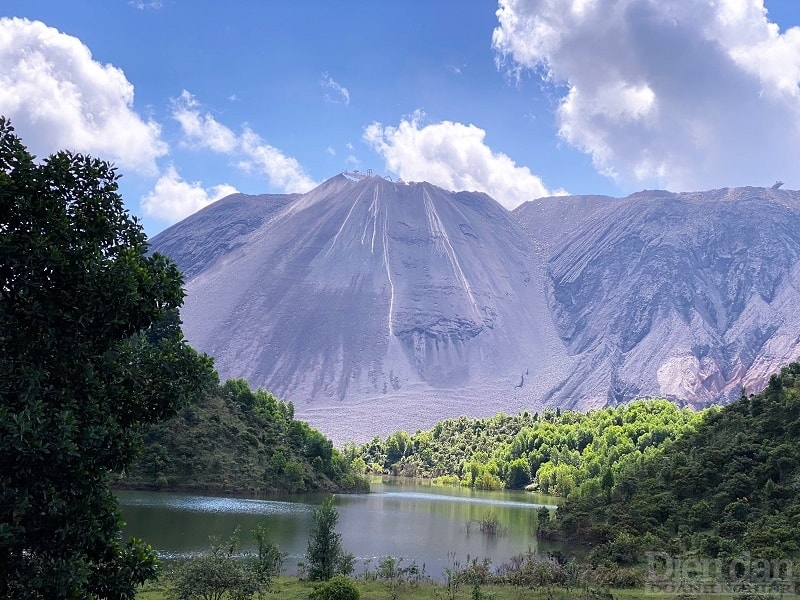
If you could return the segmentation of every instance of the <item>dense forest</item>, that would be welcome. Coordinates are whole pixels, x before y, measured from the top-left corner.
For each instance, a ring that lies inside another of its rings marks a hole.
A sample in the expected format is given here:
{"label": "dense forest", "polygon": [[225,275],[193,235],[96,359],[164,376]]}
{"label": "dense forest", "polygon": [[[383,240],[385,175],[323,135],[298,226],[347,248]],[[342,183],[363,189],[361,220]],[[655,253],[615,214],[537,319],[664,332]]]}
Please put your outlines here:
{"label": "dense forest", "polygon": [[213,392],[202,397],[170,419],[151,426],[145,431],[142,454],[116,483],[122,487],[222,492],[257,495],[311,491],[351,491],[368,489],[368,484],[363,477],[352,472],[348,462],[325,436],[302,421],[294,420],[293,403],[279,400],[261,388],[253,392],[244,380],[228,380]]}
{"label": "dense forest", "polygon": [[345,456],[354,457],[353,465],[370,472],[435,478],[440,482],[485,489],[535,489],[548,494],[560,495],[597,496],[609,488],[627,466],[656,453],[660,447],[683,434],[692,431],[701,420],[701,414],[688,409],[681,409],[667,400],[641,400],[623,406],[611,407],[586,413],[548,409],[541,414],[524,412],[514,416],[499,414],[491,418],[475,419],[461,417],[440,422],[433,429],[414,433],[394,432],[385,441],[377,438],[359,448],[349,445],[344,448]]}
{"label": "dense forest", "polygon": [[706,412],[701,422],[686,432],[664,451],[627,464],[615,474],[613,484],[600,493],[588,495],[569,495],[549,533],[592,545],[592,558],[597,561],[610,560],[618,564],[633,564],[642,561],[647,551],[668,552],[673,555],[687,553],[714,558],[729,558],[748,551],[754,557],[769,559],[797,556],[800,551],[800,382],[800,364],[794,363],[772,376],[766,389],[755,395],[745,396],[720,410]]}

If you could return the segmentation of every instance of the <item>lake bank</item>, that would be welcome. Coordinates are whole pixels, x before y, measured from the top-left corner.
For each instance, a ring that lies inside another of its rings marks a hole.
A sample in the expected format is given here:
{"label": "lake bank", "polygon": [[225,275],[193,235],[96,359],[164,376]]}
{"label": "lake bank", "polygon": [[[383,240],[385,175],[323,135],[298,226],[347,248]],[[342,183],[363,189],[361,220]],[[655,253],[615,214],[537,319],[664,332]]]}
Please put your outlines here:
{"label": "lake bank", "polygon": [[[495,600],[668,600],[698,598],[702,596],[687,593],[681,596],[673,592],[659,592],[641,588],[623,589],[584,585],[572,588],[549,586],[530,587],[510,585],[487,584],[477,586],[480,597]],[[475,585],[460,584],[455,588],[444,583],[428,582],[414,584],[377,580],[365,580],[357,578],[354,582],[361,595],[361,600],[384,600],[389,597],[398,600],[439,600],[450,597],[454,600],[475,598]],[[269,589],[269,597],[275,600],[295,600],[299,598],[307,598],[314,589],[315,583],[300,580],[296,577],[281,576],[274,579]],[[137,600],[166,600],[169,587],[165,581],[144,586],[137,594]],[[740,593],[713,594],[714,600],[741,600],[747,596]],[[800,595],[788,593],[758,596],[765,598],[781,598],[785,600],[797,600]]]}

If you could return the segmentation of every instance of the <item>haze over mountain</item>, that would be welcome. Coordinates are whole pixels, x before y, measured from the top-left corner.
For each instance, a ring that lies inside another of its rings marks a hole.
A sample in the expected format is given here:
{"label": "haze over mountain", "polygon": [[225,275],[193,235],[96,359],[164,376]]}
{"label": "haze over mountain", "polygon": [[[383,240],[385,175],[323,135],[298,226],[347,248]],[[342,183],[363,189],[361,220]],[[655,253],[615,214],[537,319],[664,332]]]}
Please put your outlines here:
{"label": "haze over mountain", "polygon": [[586,409],[645,395],[666,396],[695,406],[732,398],[744,384],[748,392],[757,390],[779,366],[799,357],[800,233],[797,222],[800,193],[776,189],[738,188],[691,194],[650,191],[619,199],[595,196],[547,198],[531,201],[510,212],[484,193],[449,192],[427,183],[392,182],[381,177],[351,178],[341,174],[303,195],[228,196],[151,239],[153,249],[171,256],[186,275],[187,298],[182,313],[187,340],[214,357],[222,378],[240,377],[294,402],[298,414],[338,442],[428,427],[444,417],[540,409],[543,404]]}

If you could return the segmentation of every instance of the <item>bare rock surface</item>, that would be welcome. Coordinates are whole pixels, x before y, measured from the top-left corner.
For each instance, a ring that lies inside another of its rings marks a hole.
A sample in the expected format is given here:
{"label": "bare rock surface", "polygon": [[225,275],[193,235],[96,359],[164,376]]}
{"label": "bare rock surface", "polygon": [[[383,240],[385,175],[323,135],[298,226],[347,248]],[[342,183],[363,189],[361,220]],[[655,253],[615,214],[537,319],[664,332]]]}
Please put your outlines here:
{"label": "bare rock surface", "polygon": [[[753,393],[765,385],[770,373],[800,356],[800,319],[793,308],[800,299],[797,274],[800,245],[800,193],[764,188],[739,188],[677,194],[661,191],[642,192],[622,199],[604,201],[604,206],[589,211],[581,200],[565,199],[575,205],[574,224],[564,229],[562,239],[549,247],[547,292],[552,318],[569,353],[578,359],[575,372],[546,396],[549,403],[578,408],[623,402],[637,396],[663,396],[696,406],[732,400],[744,389]],[[544,218],[531,225],[532,214],[541,214],[541,201],[535,201],[516,209],[532,240],[553,221]]]}
{"label": "bare rock surface", "polygon": [[240,377],[294,403],[298,417],[308,420],[337,442],[429,427],[442,418],[540,409],[544,404],[586,409],[646,396],[665,396],[696,406],[734,398],[742,387],[755,392],[779,366],[800,357],[800,219],[800,193],[762,188],[724,189],[690,195],[651,190],[620,199],[598,196],[546,198],[528,202],[511,213],[484,193],[449,192],[427,183],[396,183],[377,176],[355,179],[340,174],[304,195],[230,195],[152,238],[152,249],[172,257],[185,274],[187,295],[182,314],[187,340],[198,349],[212,355],[223,378]]}

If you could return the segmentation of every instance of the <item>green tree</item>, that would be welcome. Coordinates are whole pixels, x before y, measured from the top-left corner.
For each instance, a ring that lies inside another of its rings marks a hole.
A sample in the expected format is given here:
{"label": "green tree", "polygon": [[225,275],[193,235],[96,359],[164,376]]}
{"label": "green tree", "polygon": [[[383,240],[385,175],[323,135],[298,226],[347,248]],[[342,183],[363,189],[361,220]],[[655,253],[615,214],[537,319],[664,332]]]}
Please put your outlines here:
{"label": "green tree", "polygon": [[139,427],[165,418],[215,380],[210,359],[199,355],[183,342],[177,311],[183,300],[182,277],[174,264],[159,254],[150,255],[141,226],[128,214],[117,191],[117,171],[106,162],[64,151],[36,163],[5,118],[0,117],[0,370],[0,598],[134,598],[135,586],[157,575],[157,563],[153,551],[139,540],[121,543],[121,523],[116,500],[109,487],[112,474],[122,472],[131,462],[139,444]]}
{"label": "green tree", "polygon": [[341,542],[341,535],[335,531],[339,516],[338,512],[333,505],[333,496],[329,496],[320,507],[313,510],[313,524],[310,532],[306,557],[309,579],[313,581],[326,581],[338,574],[349,575],[353,568],[353,557],[343,549]]}

